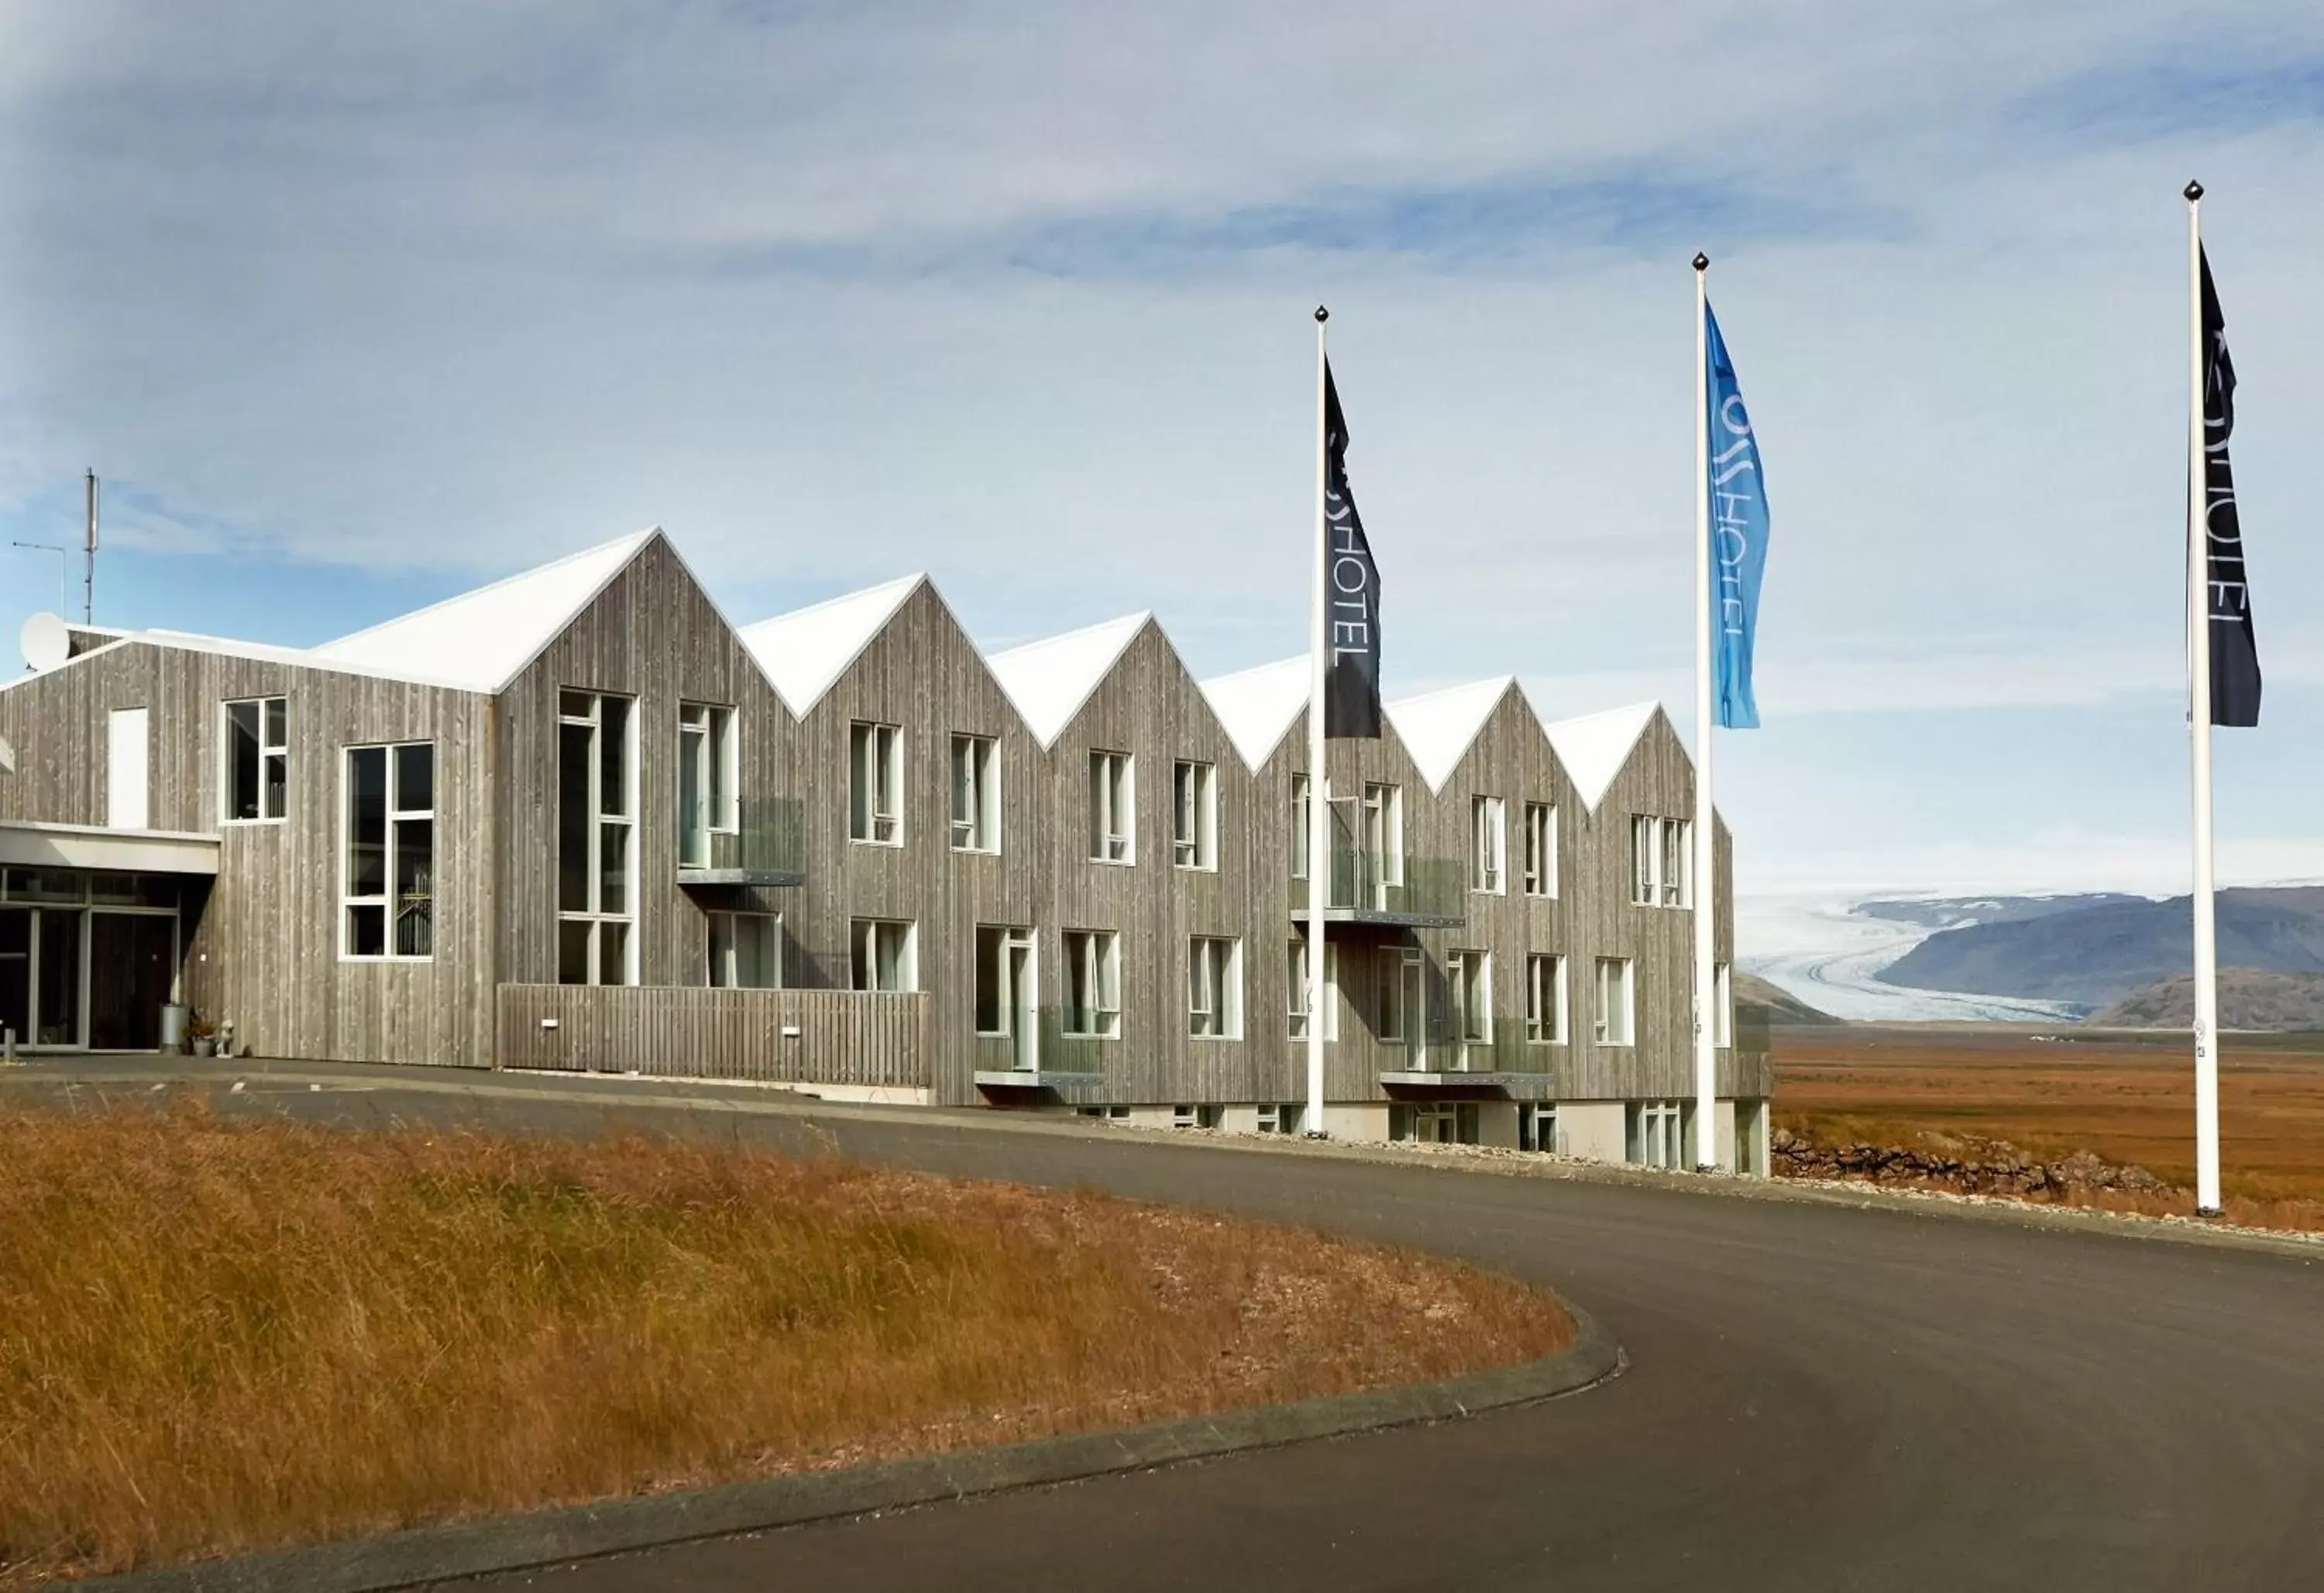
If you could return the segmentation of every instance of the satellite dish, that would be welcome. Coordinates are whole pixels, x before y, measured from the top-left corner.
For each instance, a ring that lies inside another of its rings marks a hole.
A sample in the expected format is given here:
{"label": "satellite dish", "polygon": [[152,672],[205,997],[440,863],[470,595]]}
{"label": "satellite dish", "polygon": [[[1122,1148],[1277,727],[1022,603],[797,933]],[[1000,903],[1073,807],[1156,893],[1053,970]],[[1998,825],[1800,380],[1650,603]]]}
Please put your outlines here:
{"label": "satellite dish", "polygon": [[21,635],[22,648],[27,663],[35,671],[51,670],[64,664],[70,656],[71,644],[70,629],[62,618],[53,613],[34,613],[24,623]]}

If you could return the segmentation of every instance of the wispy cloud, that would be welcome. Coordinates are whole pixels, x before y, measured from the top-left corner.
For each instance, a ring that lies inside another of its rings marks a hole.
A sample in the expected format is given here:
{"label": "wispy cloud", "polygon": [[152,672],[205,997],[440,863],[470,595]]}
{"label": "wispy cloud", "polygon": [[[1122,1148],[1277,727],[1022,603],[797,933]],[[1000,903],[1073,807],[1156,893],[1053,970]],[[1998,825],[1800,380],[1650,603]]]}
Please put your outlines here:
{"label": "wispy cloud", "polygon": [[2020,122],[2087,139],[2164,141],[2200,134],[2242,134],[2294,124],[2324,122],[2324,54],[2298,60],[2253,60],[2232,65],[2171,60],[2104,69],[2073,77],[2033,94],[2015,108]]}

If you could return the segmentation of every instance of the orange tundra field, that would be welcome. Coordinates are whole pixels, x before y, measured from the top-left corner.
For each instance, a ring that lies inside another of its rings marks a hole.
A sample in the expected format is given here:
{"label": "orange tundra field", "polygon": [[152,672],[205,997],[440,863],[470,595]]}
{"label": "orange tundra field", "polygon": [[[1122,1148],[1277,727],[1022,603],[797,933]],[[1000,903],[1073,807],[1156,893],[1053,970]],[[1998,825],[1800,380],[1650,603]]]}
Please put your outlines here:
{"label": "orange tundra field", "polygon": [[[1768,1036],[1778,1071],[1775,1125],[1821,1144],[1917,1144],[1932,1135],[1972,1135],[2004,1140],[2044,1161],[2087,1150],[2108,1161],[2143,1167],[2176,1186],[2191,1186],[2193,1175],[2192,1058],[2185,1034],[2032,1029],[1994,1024],[1778,1026]],[[2324,1227],[2324,1034],[2228,1036],[2220,1079],[2223,1187],[2230,1218],[2309,1228]],[[2123,1199],[2106,1202],[2154,1211],[2191,1208],[2191,1200]]]}

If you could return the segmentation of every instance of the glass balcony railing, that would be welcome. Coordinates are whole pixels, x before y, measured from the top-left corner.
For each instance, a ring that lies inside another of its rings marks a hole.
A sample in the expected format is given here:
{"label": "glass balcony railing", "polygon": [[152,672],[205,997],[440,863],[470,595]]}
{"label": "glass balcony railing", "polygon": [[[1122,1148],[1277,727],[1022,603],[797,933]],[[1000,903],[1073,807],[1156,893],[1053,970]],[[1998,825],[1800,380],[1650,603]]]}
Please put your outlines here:
{"label": "glass balcony railing", "polygon": [[[1357,847],[1335,847],[1328,853],[1330,870],[1326,905],[1328,916],[1349,921],[1454,926],[1465,922],[1467,885],[1466,864],[1461,859],[1426,857],[1409,852],[1391,856]],[[1289,893],[1290,912],[1295,918],[1304,918],[1308,911],[1308,884],[1303,860],[1294,865]]]}
{"label": "glass balcony railing", "polygon": [[681,882],[749,884],[798,884],[805,878],[804,800],[796,797],[745,798],[737,804],[736,825],[729,829],[710,828],[710,815],[700,805],[679,815],[678,853]]}

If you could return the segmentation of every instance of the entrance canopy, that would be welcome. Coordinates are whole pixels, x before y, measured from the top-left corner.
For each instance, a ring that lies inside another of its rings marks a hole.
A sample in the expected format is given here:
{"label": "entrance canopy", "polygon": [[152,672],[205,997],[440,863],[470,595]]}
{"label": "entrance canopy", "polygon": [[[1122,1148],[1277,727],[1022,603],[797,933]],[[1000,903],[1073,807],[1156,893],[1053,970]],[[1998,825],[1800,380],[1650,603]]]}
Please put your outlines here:
{"label": "entrance canopy", "polygon": [[215,836],[186,832],[115,829],[95,826],[0,820],[0,866],[134,873],[160,873],[214,876],[219,868],[219,841]]}

